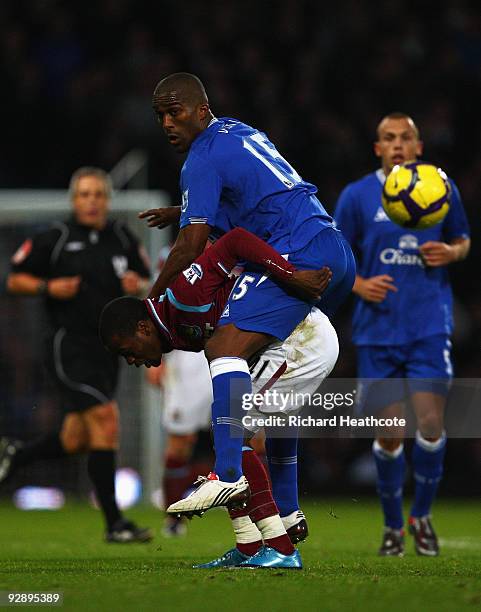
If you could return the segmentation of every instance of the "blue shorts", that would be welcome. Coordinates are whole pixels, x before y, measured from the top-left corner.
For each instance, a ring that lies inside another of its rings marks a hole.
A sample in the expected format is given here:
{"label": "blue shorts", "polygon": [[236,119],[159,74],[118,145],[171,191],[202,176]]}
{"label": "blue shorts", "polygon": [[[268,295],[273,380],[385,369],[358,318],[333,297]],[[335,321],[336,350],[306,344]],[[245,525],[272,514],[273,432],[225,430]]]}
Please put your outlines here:
{"label": "blue shorts", "polygon": [[330,284],[318,303],[308,303],[287,292],[283,286],[261,271],[247,267],[232,289],[228,302],[218,322],[218,326],[233,324],[239,329],[269,334],[281,340],[285,340],[310,311],[313,304],[317,306],[330,317],[350,293],[355,279],[355,262],[350,247],[339,231],[331,227],[321,231],[302,249],[290,254],[288,260],[299,269],[317,269],[328,265],[333,275]]}
{"label": "blue shorts", "polygon": [[444,396],[448,393],[453,373],[451,361],[451,343],[448,335],[440,334],[423,338],[409,344],[394,346],[357,346],[358,386],[357,411],[366,414],[373,414],[391,404],[402,401],[414,392],[423,391],[431,392]]}

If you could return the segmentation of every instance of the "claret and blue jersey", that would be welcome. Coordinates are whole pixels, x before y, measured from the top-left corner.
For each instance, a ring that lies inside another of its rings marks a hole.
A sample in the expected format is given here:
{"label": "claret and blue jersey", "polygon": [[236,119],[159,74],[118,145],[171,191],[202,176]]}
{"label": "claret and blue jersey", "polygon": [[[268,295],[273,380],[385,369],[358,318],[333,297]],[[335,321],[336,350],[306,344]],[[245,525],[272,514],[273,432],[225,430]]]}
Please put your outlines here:
{"label": "claret and blue jersey", "polygon": [[358,273],[363,279],[388,273],[399,292],[388,291],[386,299],[380,304],[357,299],[353,320],[353,340],[358,346],[367,345],[391,346],[408,344],[418,339],[440,334],[449,336],[452,331],[452,296],[446,267],[425,267],[418,247],[428,241],[440,241],[449,242],[455,238],[468,238],[469,228],[458,189],[451,180],[452,192],[450,210],[442,223],[425,230],[410,230],[402,228],[389,220],[382,207],[381,194],[385,176],[381,169],[347,185],[339,198],[334,216],[337,225],[350,243],[356,256]]}

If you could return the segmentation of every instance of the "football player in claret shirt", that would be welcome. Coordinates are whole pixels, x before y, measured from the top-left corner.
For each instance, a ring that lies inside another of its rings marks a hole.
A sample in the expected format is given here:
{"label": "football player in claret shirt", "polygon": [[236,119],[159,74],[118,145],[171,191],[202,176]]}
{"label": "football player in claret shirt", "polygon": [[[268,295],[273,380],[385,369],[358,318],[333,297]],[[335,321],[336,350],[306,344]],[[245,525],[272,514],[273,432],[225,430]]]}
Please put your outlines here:
{"label": "football player in claret shirt", "polygon": [[[123,356],[130,365],[158,366],[163,354],[175,348],[190,351],[201,351],[217,325],[235,281],[229,273],[240,260],[247,260],[268,272],[289,291],[294,291],[305,298],[318,296],[328,284],[330,271],[298,271],[269,246],[243,229],[236,228],[221,238],[176,278],[163,296],[143,301],[132,298],[119,298],[106,306],[100,319],[100,335],[106,347]],[[259,429],[253,417],[261,414],[256,410],[249,410],[249,421],[246,425],[228,416],[225,422],[234,427],[243,427],[232,440],[232,446],[241,438],[242,466],[250,487],[250,495],[244,488],[232,490],[231,486],[216,479],[201,477],[199,489],[207,488],[211,497],[209,507],[228,505],[238,545],[222,557],[199,567],[221,567],[245,563],[265,567],[299,568],[301,564],[299,553],[293,549],[291,541],[298,542],[306,536],[306,525],[298,504],[297,491],[297,471],[291,471],[288,480],[272,454],[276,440],[273,428],[265,428],[267,451],[272,482],[273,500],[265,470],[250,445],[242,444],[242,438],[249,440]],[[292,389],[304,395],[313,393],[335,364],[338,353],[337,335],[328,318],[314,306],[303,323],[284,342],[271,338],[271,344],[249,365],[255,392],[272,387],[287,396]],[[246,510],[233,508],[233,503],[247,502]],[[194,506],[190,514],[203,512],[206,508]],[[172,514],[180,513],[173,503],[167,510]],[[286,410],[296,413],[301,406],[291,405]],[[234,386],[235,395],[244,391]]]}
{"label": "football player in claret shirt", "polygon": [[12,258],[12,269],[7,282],[8,290],[16,295],[43,295],[51,327],[45,355],[47,367],[60,392],[65,413],[61,431],[46,435],[38,440],[21,445],[2,439],[1,479],[7,478],[17,467],[26,465],[37,459],[55,458],[74,453],[88,452],[88,473],[94,485],[97,499],[105,517],[107,542],[149,541],[152,536],[150,530],[140,528],[122,516],[115,499],[115,458],[118,445],[118,407],[114,398],[118,369],[118,359],[105,351],[98,338],[98,319],[104,304],[118,296],[143,294],[149,283],[149,270],[140,245],[125,224],[107,219],[112,188],[109,176],[100,168],[84,167],[73,173],[70,184],[73,215],[68,221],[55,223],[51,228],[37,234],[23,244]]}
{"label": "football player in claret shirt", "polygon": [[[332,270],[332,279],[320,302],[320,307],[329,317],[350,292],[355,277],[355,264],[351,249],[316,196],[317,188],[304,180],[282,156],[263,133],[235,119],[213,117],[203,84],[193,75],[178,72],[160,81],[153,94],[153,108],[170,143],[180,153],[188,152],[181,174],[180,233],[167,261],[151,292],[151,297],[162,295],[173,279],[202,253],[210,233],[220,235],[235,227],[242,227],[267,242],[299,269],[318,269],[326,265]],[[247,266],[231,294],[214,333],[206,345],[213,385],[212,425],[216,458],[215,473],[220,481],[231,485],[233,492],[247,488],[241,465],[241,440],[230,440],[227,416],[238,420],[240,409],[228,393],[232,381],[244,386],[246,394],[252,391],[247,360],[270,343],[273,336],[284,341],[310,311],[311,304],[289,294],[270,277]],[[297,440],[275,440],[276,469],[283,469],[288,480],[290,471],[296,471]],[[187,511],[193,503],[208,506],[208,487],[201,487],[197,495],[179,505]],[[175,212],[159,213],[154,210],[142,214],[153,223],[165,224]]]}
{"label": "football player in claret shirt", "polygon": [[[392,113],[379,122],[374,149],[382,164],[381,168],[348,185],[339,197],[335,213],[336,223],[349,241],[357,257],[358,270],[353,290],[357,297],[353,320],[353,340],[357,347],[358,361],[358,375],[361,380],[361,407],[367,414],[382,410],[385,417],[402,416],[406,389],[416,417],[418,427],[412,453],[415,493],[409,519],[409,528],[415,539],[415,548],[419,555],[436,556],[439,551],[438,542],[430,521],[430,511],[442,473],[447,439],[443,427],[443,413],[450,380],[453,374],[450,356],[452,327],[452,295],[446,266],[466,258],[470,245],[468,225],[458,189],[451,179],[450,211],[442,222],[426,230],[407,230],[390,221],[382,208],[381,195],[385,178],[394,165],[415,160],[422,152],[423,147],[417,127],[410,117],[402,113]],[[372,447],[378,474],[378,489],[384,513],[385,530],[380,555],[402,555],[404,551],[402,497],[405,469],[403,442],[404,431],[398,430],[379,431]],[[389,379],[394,380],[381,384],[362,383],[362,379]]]}

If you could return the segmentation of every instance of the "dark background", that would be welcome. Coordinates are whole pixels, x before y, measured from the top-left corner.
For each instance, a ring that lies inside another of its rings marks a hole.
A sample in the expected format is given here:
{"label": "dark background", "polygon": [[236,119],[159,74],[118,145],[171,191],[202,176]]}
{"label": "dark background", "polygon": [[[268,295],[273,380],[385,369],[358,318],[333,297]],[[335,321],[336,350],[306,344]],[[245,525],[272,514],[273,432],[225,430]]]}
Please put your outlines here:
{"label": "dark background", "polygon": [[[97,165],[109,170],[133,147],[148,152],[148,187],[165,189],[178,203],[178,175],[183,159],[167,144],[151,110],[151,95],[157,81],[173,71],[195,72],[205,83],[213,112],[218,116],[234,116],[264,131],[304,178],[318,185],[320,198],[330,212],[345,184],[378,167],[372,149],[376,126],[382,116],[396,109],[413,115],[426,146],[424,158],[443,167],[458,183],[472,228],[473,246],[469,259],[450,268],[456,297],[455,364],[457,376],[478,378],[481,366],[480,250],[477,236],[480,219],[481,167],[481,10],[478,3],[457,0],[372,2],[367,0],[327,2],[290,1],[148,2],[113,0],[56,2],[52,0],[3,0],[0,4],[2,155],[0,159],[0,185],[4,188],[65,188],[73,170],[82,165]],[[309,493],[349,485],[339,484],[351,469],[362,470],[367,443],[331,442],[316,446],[311,440],[303,448],[307,459],[304,477]],[[474,493],[471,474],[479,473],[481,453],[480,441],[455,441],[448,452],[446,490],[455,493]],[[336,320],[341,338],[341,356],[335,373],[339,376],[354,376],[354,358],[349,339],[349,304]],[[10,429],[29,437],[42,426],[35,421],[26,429],[18,393],[3,390],[4,408],[16,402],[19,422],[8,419]],[[20,347],[8,336],[9,352],[3,359],[3,380],[8,386],[19,374],[12,366],[11,351],[21,355]],[[9,310],[17,312],[16,300],[3,299],[2,320],[8,320]]]}

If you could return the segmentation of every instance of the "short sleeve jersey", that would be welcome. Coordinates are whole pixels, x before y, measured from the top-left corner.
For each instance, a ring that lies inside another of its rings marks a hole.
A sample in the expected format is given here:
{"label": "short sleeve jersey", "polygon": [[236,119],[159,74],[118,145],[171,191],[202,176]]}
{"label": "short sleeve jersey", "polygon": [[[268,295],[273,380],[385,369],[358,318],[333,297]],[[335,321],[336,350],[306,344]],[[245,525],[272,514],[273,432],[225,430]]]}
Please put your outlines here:
{"label": "short sleeve jersey", "polygon": [[428,241],[450,241],[455,238],[468,238],[469,228],[459,192],[454,182],[450,180],[452,191],[450,209],[444,221],[426,230],[407,230],[390,221],[382,207],[381,196],[385,176],[381,169],[348,185],[340,195],[334,215],[336,224],[350,243],[356,256],[358,273],[363,278],[386,274],[391,276],[398,292],[388,291],[386,299],[380,303],[368,302],[357,297],[353,319],[353,341],[358,345],[402,345],[424,337],[439,334],[451,334],[453,325],[452,316],[452,294],[446,267],[425,267],[419,251],[419,246]]}
{"label": "short sleeve jersey", "polygon": [[264,133],[234,119],[223,118],[212,120],[210,124],[193,142],[181,172],[181,186],[182,198],[180,227],[190,224],[204,223],[213,227],[214,234],[219,235],[235,227],[242,227],[269,243],[281,253],[286,254],[301,249],[321,230],[332,225],[332,220],[316,196],[317,189],[314,185],[303,180],[290,164],[283,158]]}
{"label": "short sleeve jersey", "polygon": [[68,222],[55,224],[51,229],[37,234],[23,243],[12,258],[11,269],[13,273],[27,273],[47,280],[56,278],[81,275],[80,291],[70,300],[60,300],[46,297],[46,306],[54,329],[64,328],[68,331],[98,335],[98,320],[103,306],[112,299],[123,295],[121,279],[127,270],[132,270],[145,278],[149,278],[149,262],[143,250],[136,238],[124,224],[117,221],[108,223],[103,230],[98,231],[69,220]]}

